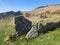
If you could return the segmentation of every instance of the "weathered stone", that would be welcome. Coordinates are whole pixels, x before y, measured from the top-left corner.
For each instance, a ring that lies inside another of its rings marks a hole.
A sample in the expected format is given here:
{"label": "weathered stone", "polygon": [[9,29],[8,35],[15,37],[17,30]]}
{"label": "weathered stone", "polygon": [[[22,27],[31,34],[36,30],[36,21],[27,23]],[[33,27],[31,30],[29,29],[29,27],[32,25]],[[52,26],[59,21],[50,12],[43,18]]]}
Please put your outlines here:
{"label": "weathered stone", "polygon": [[57,23],[51,22],[49,23],[48,23],[44,26],[47,31],[52,30],[53,30],[57,27]]}
{"label": "weathered stone", "polygon": [[60,20],[57,24],[57,27],[60,27]]}
{"label": "weathered stone", "polygon": [[16,29],[16,36],[21,36],[19,35],[25,34],[31,29],[31,25],[32,25],[31,21],[30,21],[24,17],[22,16],[17,17],[15,18],[15,22],[16,26],[15,25]]}
{"label": "weathered stone", "polygon": [[37,25],[38,29],[37,27],[39,33],[42,33],[43,29],[44,26],[40,23],[37,23],[38,27]]}
{"label": "weathered stone", "polygon": [[44,26],[40,23],[36,23],[38,24],[34,24],[31,29],[27,34],[26,37],[26,39],[31,39],[36,37],[40,34],[38,33],[43,33],[44,29],[43,30]]}
{"label": "weathered stone", "polygon": [[36,25],[33,25],[31,29],[26,35],[26,39],[28,40],[34,38],[38,36],[38,27],[37,29],[38,24],[34,24]]}
{"label": "weathered stone", "polygon": [[43,32],[41,33],[47,33],[48,31],[52,31],[58,27],[60,27],[60,21],[58,22],[52,22],[45,24],[47,25],[42,25],[41,23],[39,33]]}
{"label": "weathered stone", "polygon": [[31,21],[27,20],[25,17],[21,16],[15,18],[16,30],[16,36],[19,36],[23,34],[26,34],[26,38],[27,40],[32,39],[38,36],[39,33],[45,33],[49,31],[53,31],[55,28],[60,27],[60,21],[55,23],[56,22],[52,22],[45,24],[47,25],[41,25],[43,24],[39,23],[32,25]]}

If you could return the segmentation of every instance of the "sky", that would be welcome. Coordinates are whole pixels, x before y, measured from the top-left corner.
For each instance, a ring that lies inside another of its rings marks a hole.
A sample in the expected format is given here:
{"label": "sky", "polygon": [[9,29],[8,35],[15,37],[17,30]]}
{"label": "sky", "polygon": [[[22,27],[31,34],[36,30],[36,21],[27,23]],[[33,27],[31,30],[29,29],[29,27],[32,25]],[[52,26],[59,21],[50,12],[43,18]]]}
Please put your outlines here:
{"label": "sky", "polygon": [[18,10],[23,11],[29,11],[38,7],[43,6],[55,4],[60,4],[60,0],[0,0],[0,12],[13,11],[20,11]]}

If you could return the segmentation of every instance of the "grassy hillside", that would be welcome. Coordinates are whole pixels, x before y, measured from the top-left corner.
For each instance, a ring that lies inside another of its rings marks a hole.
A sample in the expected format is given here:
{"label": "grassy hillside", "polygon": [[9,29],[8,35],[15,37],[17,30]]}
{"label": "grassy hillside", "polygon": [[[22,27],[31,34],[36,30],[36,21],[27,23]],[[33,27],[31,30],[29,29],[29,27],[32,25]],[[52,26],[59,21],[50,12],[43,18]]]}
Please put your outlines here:
{"label": "grassy hillside", "polygon": [[[57,28],[53,31],[49,31],[48,33],[44,34],[38,34],[40,35],[36,38],[28,41],[26,41],[24,37],[26,36],[24,35],[23,35],[20,37],[15,40],[17,41],[6,41],[6,40],[9,36],[14,34],[15,32],[15,26],[9,25],[7,26],[1,27],[0,30],[0,45],[60,45],[60,28]],[[45,20],[42,20],[41,23],[43,24],[49,21]],[[55,20],[54,18],[53,22]],[[56,18],[56,20],[57,20],[57,19]],[[50,21],[51,21],[51,20],[50,19]]]}
{"label": "grassy hillside", "polygon": [[29,18],[33,21],[36,22],[36,21],[40,21],[42,19],[47,19],[56,18],[60,18],[60,5],[47,5],[49,6],[44,6],[40,8],[37,8],[31,11],[27,12],[26,11],[24,15]]}
{"label": "grassy hillside", "polygon": [[[28,41],[25,39],[25,35],[23,35],[20,37],[16,39],[16,41],[11,40],[13,41],[6,41],[9,37],[11,35],[15,34],[15,30],[14,17],[10,17],[12,18],[7,19],[9,18],[5,19],[0,19],[0,45],[60,45],[60,28],[57,28],[53,31],[49,31],[48,33],[44,34],[38,34],[40,35],[36,38]],[[42,8],[37,8],[31,11],[27,12],[23,12],[23,15],[27,18],[32,21],[33,25],[34,24],[38,22],[43,24],[44,25],[48,22],[56,22],[60,21],[60,5],[53,5],[51,6],[46,6]]]}
{"label": "grassy hillside", "polygon": [[15,20],[14,22],[14,17],[13,16],[11,17],[7,17],[7,19],[0,19],[0,28],[3,27],[10,25],[16,25],[14,24]]}

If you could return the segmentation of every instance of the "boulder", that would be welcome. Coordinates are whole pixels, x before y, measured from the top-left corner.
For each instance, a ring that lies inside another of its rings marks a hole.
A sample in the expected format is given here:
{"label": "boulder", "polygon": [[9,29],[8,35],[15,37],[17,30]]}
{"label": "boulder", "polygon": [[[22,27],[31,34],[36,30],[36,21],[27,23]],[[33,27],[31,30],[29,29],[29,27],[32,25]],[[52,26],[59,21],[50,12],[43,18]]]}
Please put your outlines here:
{"label": "boulder", "polygon": [[15,17],[15,23],[16,27],[15,25],[16,31],[16,36],[21,36],[19,35],[25,34],[31,29],[32,23],[31,21],[27,19],[23,16],[17,16],[19,17]]}
{"label": "boulder", "polygon": [[38,26],[37,27],[38,32],[40,33],[44,32],[43,31],[44,26],[40,23],[37,23]]}
{"label": "boulder", "polygon": [[40,24],[40,27],[38,28],[40,28],[38,32],[41,33],[47,33],[48,31],[52,31],[58,27],[60,27],[60,21],[58,22],[52,22],[48,23],[45,25]]}
{"label": "boulder", "polygon": [[38,30],[37,26],[39,25],[36,24],[34,25],[33,25],[30,31],[26,34],[26,38],[27,40],[32,39],[38,36]]}
{"label": "boulder", "polygon": [[47,23],[44,27],[45,30],[46,28],[46,31],[51,31],[55,29],[56,27],[57,29],[57,23],[53,22],[49,22],[51,23]]}
{"label": "boulder", "polygon": [[57,27],[60,27],[60,20],[57,24]]}

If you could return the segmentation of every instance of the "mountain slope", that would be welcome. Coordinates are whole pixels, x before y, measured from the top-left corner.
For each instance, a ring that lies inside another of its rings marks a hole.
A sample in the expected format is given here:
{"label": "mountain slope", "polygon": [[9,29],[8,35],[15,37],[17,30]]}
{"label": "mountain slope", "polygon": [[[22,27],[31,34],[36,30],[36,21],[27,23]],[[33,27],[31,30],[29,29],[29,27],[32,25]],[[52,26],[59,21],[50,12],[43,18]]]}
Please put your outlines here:
{"label": "mountain slope", "polygon": [[28,17],[33,21],[38,21],[42,19],[55,18],[60,18],[60,5],[59,4],[57,5],[52,5],[39,7],[31,11],[27,12],[25,16]]}
{"label": "mountain slope", "polygon": [[[58,19],[56,20],[60,20],[60,4],[56,4],[58,5],[50,5],[38,7],[34,9],[31,11],[18,11],[16,12],[12,11],[0,13],[0,19],[4,19],[1,21],[0,20],[0,24],[2,21],[2,25],[5,21],[6,25],[8,22],[4,20],[7,19],[9,22],[9,19],[11,23],[12,21],[11,25],[13,22],[14,24],[14,17],[16,16],[23,15],[24,16],[33,22],[40,22],[42,20],[53,20],[51,19],[55,20]],[[6,24],[6,22],[7,22],[7,23]],[[10,24],[9,24],[9,25],[10,25]]]}
{"label": "mountain slope", "polygon": [[17,16],[22,15],[22,12],[20,11],[15,12],[13,11],[8,11],[10,12],[6,12],[0,13],[0,19],[3,18],[4,18],[4,19],[9,17],[12,16]]}

